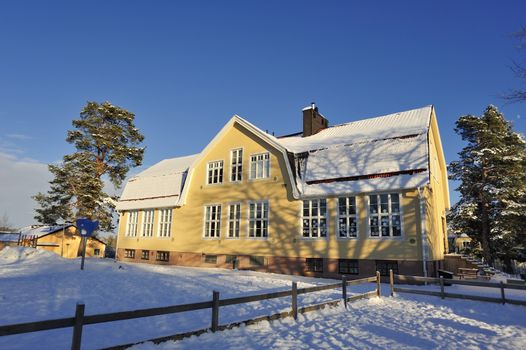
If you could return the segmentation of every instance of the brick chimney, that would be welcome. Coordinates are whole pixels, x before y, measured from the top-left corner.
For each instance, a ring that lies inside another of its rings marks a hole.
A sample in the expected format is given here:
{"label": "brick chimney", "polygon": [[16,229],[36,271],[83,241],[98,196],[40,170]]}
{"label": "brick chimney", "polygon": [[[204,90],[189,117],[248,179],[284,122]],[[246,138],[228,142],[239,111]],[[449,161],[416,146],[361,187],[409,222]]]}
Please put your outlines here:
{"label": "brick chimney", "polygon": [[310,104],[312,105],[306,107],[302,109],[303,115],[303,137],[311,136],[328,127],[328,120],[321,115],[318,111],[318,107],[317,107],[314,102]]}

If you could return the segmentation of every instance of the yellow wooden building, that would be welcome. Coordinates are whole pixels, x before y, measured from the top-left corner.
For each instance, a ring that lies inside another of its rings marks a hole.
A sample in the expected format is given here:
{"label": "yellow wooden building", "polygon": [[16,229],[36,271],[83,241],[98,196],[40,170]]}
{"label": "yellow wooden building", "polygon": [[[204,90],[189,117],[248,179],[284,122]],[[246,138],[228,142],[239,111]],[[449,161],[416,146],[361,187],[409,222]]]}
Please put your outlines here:
{"label": "yellow wooden building", "polygon": [[[75,258],[82,255],[82,239],[75,226],[71,225],[61,226],[63,225],[34,225],[22,229],[20,233],[19,245],[23,245],[51,251],[65,258]],[[105,243],[94,237],[87,238],[86,257],[97,257],[104,258],[106,245]]]}
{"label": "yellow wooden building", "polygon": [[303,131],[283,137],[275,137],[261,130],[239,116],[233,116],[200,154],[164,160],[130,179],[126,185],[117,207],[120,214],[117,250],[118,260],[190,266],[229,267],[283,273],[338,277],[342,274],[353,276],[372,275],[377,269],[384,275],[390,269],[403,274],[434,275],[442,263],[447,246],[445,213],[449,206],[449,197],[446,168],[435,111],[432,106],[328,127],[329,123],[314,104],[303,109]]}

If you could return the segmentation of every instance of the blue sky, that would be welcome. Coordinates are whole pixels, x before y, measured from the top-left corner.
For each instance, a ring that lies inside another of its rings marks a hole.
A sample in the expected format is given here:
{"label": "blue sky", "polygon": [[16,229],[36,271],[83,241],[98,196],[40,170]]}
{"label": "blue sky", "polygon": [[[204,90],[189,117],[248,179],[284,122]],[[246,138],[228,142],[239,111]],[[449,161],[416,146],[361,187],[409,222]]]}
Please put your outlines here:
{"label": "blue sky", "polygon": [[16,227],[32,223],[32,202],[28,195],[45,190],[48,179],[44,164],[58,161],[73,149],[63,140],[86,100],[110,101],[135,113],[137,126],[146,136],[145,166],[163,159],[199,152],[233,114],[238,114],[264,129],[283,135],[301,129],[301,108],[314,100],[331,125],[433,104],[436,108],[447,161],[454,160],[463,143],[453,130],[455,121],[463,114],[480,114],[488,104],[496,104],[522,133],[526,132],[526,103],[506,105],[499,95],[511,88],[526,88],[509,69],[511,62],[526,56],[526,51],[520,53],[511,34],[526,24],[526,1],[317,1],[133,1],[2,1],[0,7],[0,182],[6,186],[0,189],[0,215],[5,213]]}

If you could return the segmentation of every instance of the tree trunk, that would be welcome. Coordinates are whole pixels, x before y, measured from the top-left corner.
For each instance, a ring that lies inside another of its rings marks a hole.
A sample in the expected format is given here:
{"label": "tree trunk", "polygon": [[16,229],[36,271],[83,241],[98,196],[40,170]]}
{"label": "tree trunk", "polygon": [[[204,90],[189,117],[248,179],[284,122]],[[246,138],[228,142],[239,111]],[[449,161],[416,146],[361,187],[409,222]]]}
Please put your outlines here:
{"label": "tree trunk", "polygon": [[482,252],[485,262],[489,264],[493,263],[493,258],[490,249],[490,241],[489,239],[490,233],[489,214],[487,209],[485,203],[479,203],[481,215],[481,238]]}

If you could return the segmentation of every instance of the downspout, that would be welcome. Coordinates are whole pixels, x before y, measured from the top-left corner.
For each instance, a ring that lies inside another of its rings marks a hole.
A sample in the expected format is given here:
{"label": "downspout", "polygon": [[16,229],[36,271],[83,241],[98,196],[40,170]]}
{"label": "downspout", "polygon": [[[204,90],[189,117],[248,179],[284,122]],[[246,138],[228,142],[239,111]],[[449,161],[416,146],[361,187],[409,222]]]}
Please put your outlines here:
{"label": "downspout", "polygon": [[421,233],[422,253],[423,271],[424,277],[428,277],[427,266],[427,237],[425,225],[426,225],[426,219],[425,200],[423,196],[423,187],[418,187],[419,201],[420,208],[421,226]]}

